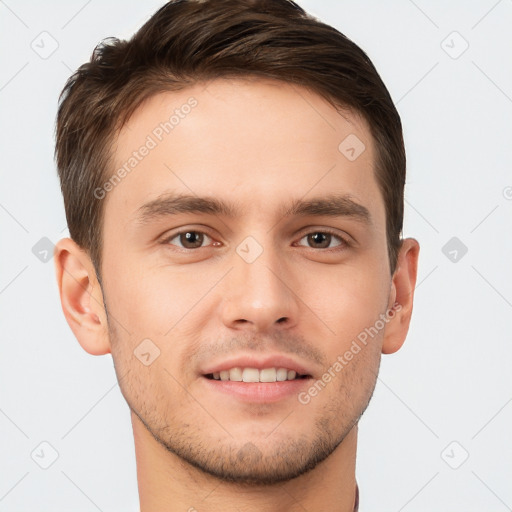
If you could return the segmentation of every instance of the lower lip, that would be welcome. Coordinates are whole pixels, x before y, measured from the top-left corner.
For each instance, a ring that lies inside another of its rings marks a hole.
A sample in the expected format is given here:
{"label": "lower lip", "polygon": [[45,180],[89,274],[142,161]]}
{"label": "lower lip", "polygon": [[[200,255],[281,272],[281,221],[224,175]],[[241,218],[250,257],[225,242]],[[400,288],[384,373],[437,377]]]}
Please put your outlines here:
{"label": "lower lip", "polygon": [[298,394],[301,390],[310,385],[311,378],[300,379],[296,379],[288,381],[279,381],[268,383],[248,383],[233,381],[224,381],[202,377],[205,384],[209,389],[230,395],[244,402],[261,403],[273,403]]}

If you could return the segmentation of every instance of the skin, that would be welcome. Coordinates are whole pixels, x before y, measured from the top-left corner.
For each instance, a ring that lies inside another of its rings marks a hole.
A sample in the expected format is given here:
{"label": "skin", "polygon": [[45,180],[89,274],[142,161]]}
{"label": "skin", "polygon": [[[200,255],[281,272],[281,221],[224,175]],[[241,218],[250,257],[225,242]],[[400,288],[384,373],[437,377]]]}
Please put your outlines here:
{"label": "skin", "polygon": [[[375,178],[375,148],[366,122],[354,112],[338,112],[319,96],[300,87],[261,79],[224,79],[196,85],[180,92],[160,93],[143,104],[120,132],[115,149],[116,170],[157,126],[192,96],[198,104],[104,199],[102,286],[98,282],[89,255],[69,239],[60,240],[55,251],[56,272],[64,314],[79,343],[89,354],[112,354],[120,387],[130,409],[135,442],[141,511],[314,511],[327,510],[352,511],[354,502],[357,423],[373,393],[382,353],[397,352],[407,336],[412,310],[420,244],[413,238],[404,239],[395,273],[391,275],[387,252],[384,202]],[[299,403],[297,393],[272,403],[247,403],[208,387],[201,372],[208,363],[231,355],[283,353],[306,365],[314,379],[304,382],[305,391],[349,348],[356,337],[397,303],[401,306],[391,319],[308,404]],[[141,205],[171,191],[234,201],[241,210],[235,218],[193,212],[155,218],[142,225],[136,221]],[[371,212],[370,226],[352,217],[310,216],[283,217],[281,209],[292,200],[323,197],[335,192],[348,194]],[[161,354],[147,367],[133,354],[142,340],[150,338]],[[364,142],[365,150],[352,162],[337,147],[351,133]],[[250,235],[264,251],[249,264],[235,250]],[[194,245],[174,234],[181,230],[205,233]],[[336,235],[323,242],[305,236],[331,229]]]}

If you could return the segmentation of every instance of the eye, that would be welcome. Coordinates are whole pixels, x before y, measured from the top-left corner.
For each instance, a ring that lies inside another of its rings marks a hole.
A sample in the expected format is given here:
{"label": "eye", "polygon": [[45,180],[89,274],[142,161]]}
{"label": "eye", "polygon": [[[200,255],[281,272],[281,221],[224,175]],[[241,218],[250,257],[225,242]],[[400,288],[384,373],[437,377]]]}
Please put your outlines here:
{"label": "eye", "polygon": [[[174,245],[182,249],[189,250],[204,248],[203,244],[209,240],[210,244],[214,240],[204,232],[196,230],[185,230],[172,234],[161,242],[166,245]],[[350,244],[345,238],[329,230],[316,230],[308,233],[300,238],[299,242],[306,239],[309,246],[313,249],[332,249],[348,247]],[[218,241],[210,245],[221,245]],[[337,241],[337,243],[332,244]]]}
{"label": "eye", "polygon": [[[328,230],[319,230],[317,231],[313,231],[307,234],[300,239],[301,240],[307,239],[307,244],[313,244],[311,248],[326,249],[331,249],[342,246],[348,246],[349,244],[344,238],[337,234]],[[331,247],[331,244],[336,239],[340,242]]]}
{"label": "eye", "polygon": [[[194,230],[187,230],[176,233],[165,239],[162,243],[166,244],[175,245],[184,249],[194,249],[201,248],[203,243],[206,239],[213,240],[208,235],[200,231]],[[173,243],[176,239],[178,243]]]}

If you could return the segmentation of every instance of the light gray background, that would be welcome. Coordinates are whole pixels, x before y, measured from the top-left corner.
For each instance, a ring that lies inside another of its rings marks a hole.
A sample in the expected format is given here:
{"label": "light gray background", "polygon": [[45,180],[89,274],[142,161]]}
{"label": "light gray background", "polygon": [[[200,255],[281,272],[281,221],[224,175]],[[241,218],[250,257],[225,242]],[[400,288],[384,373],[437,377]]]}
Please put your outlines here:
{"label": "light gray background", "polygon": [[[512,350],[512,246],[510,236],[512,232],[512,1],[365,1],[303,0],[303,6],[350,37],[369,54],[393,96],[403,120],[408,156],[404,236],[415,236],[422,245],[413,319],[406,345],[397,354],[384,356],[374,398],[360,424],[357,476],[361,492],[361,512],[435,511],[500,512],[512,509],[512,381],[510,369]],[[0,367],[0,511],[137,511],[138,507],[134,452],[129,413],[116,381],[111,356],[95,357],[83,352],[61,313],[52,259],[44,263],[44,236],[54,243],[68,232],[53,159],[54,125],[58,95],[71,72],[88,59],[95,45],[105,36],[129,37],[163,2],[146,0],[33,2],[0,0],[0,102],[1,156],[0,219],[2,238],[0,273],[1,348]],[[52,462],[52,453],[45,440],[59,455],[47,470],[39,466]]]}

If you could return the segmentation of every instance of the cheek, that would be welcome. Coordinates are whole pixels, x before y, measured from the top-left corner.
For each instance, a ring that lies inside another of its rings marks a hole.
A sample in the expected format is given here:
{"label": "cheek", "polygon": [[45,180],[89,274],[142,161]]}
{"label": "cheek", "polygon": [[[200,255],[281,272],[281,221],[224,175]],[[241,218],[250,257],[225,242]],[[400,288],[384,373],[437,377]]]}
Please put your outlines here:
{"label": "cheek", "polygon": [[353,264],[341,265],[337,268],[333,266],[321,268],[319,265],[315,270],[302,273],[301,284],[298,294],[304,301],[317,318],[316,324],[323,323],[326,327],[326,332],[335,339],[335,345],[340,349],[366,328],[374,325],[380,314],[384,312],[387,304],[389,292],[387,280],[383,278],[382,268],[371,264],[371,261],[359,262]]}
{"label": "cheek", "polygon": [[164,268],[144,269],[139,265],[134,265],[132,269],[127,264],[113,266],[105,272],[106,279],[104,284],[108,301],[109,312],[134,336],[152,337],[151,335],[162,336],[169,332],[175,324],[181,321],[207,291],[211,286],[208,280],[202,280],[196,276],[192,278],[184,272],[178,273]]}

